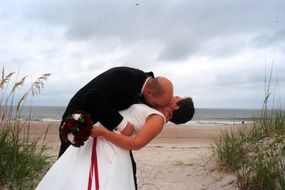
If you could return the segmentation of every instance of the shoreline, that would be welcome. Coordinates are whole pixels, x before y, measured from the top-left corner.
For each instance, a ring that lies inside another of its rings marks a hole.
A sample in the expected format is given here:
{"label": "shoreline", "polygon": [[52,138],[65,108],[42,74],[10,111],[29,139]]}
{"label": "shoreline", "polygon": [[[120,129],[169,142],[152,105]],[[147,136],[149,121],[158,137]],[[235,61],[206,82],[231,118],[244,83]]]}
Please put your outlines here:
{"label": "shoreline", "polygon": [[[241,125],[202,125],[196,126],[186,125],[180,125],[176,126],[168,126],[164,128],[160,134],[147,145],[138,151],[132,151],[137,164],[137,172],[138,186],[139,190],[163,190],[167,189],[188,190],[201,190],[199,189],[208,190],[233,190],[238,189],[234,186],[235,182],[235,176],[230,174],[218,171],[212,149],[211,143],[213,138],[217,138],[223,130],[243,126]],[[47,154],[51,156],[52,162],[56,160],[59,148],[59,143],[58,130],[59,122],[53,122],[47,133],[46,142],[48,147]],[[30,135],[36,137],[44,132],[46,128],[50,123],[48,122],[31,122],[30,129]]]}

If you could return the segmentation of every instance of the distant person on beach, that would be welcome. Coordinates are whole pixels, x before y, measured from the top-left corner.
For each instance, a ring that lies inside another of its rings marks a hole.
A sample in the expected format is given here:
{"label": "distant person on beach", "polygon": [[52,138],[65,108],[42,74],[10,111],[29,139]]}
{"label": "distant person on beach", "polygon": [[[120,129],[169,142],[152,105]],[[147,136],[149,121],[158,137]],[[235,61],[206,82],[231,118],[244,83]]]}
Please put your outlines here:
{"label": "distant person on beach", "polygon": [[55,189],[64,189],[68,190],[85,189],[120,190],[136,190],[135,180],[133,176],[133,169],[129,150],[137,150],[143,147],[159,134],[163,128],[164,124],[169,120],[176,123],[183,123],[192,119],[194,112],[194,105],[191,98],[187,98],[173,97],[170,106],[154,109],[144,104],[134,104],[127,109],[119,112],[121,115],[133,124],[135,135],[131,136],[122,135],[115,131],[113,132],[108,130],[99,123],[95,124],[92,130],[92,136],[95,138],[90,138],[86,141],[85,145],[79,148],[71,146],[66,151],[56,162],[44,177],[36,189],[38,190]]}
{"label": "distant person on beach", "polygon": [[[94,123],[99,122],[106,128],[111,131],[115,130],[123,135],[129,135],[133,133],[133,125],[118,112],[120,110],[126,109],[133,104],[141,102],[154,108],[166,106],[170,106],[173,96],[173,86],[170,80],[164,77],[157,77],[155,78],[152,72],[145,72],[138,69],[127,67],[116,67],[108,70],[99,75],[82,88],[73,96],[68,105],[65,112],[62,117],[61,127],[64,123],[66,118],[74,112],[78,110],[82,110],[85,112],[90,114]],[[60,134],[61,146],[60,144],[59,158],[71,144],[63,139]],[[133,165],[134,177],[136,170],[136,165],[130,150]]]}

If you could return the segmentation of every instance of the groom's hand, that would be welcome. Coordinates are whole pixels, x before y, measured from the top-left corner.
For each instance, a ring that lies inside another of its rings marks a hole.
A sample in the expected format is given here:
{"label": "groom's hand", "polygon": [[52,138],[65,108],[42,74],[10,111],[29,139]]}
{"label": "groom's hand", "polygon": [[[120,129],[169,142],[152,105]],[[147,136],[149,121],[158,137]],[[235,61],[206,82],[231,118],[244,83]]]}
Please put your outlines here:
{"label": "groom's hand", "polygon": [[120,132],[122,135],[129,136],[133,133],[134,129],[134,128],[132,124],[128,122],[125,128]]}

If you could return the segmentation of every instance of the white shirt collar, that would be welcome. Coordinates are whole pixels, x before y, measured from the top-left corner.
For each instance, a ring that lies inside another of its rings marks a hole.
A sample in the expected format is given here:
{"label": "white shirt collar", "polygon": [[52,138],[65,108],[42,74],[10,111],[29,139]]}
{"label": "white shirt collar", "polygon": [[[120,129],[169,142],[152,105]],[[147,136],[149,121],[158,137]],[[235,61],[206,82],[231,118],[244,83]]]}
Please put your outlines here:
{"label": "white shirt collar", "polygon": [[149,82],[147,81],[153,77],[148,77],[145,81],[141,90],[141,94],[143,94],[143,92],[147,82]]}

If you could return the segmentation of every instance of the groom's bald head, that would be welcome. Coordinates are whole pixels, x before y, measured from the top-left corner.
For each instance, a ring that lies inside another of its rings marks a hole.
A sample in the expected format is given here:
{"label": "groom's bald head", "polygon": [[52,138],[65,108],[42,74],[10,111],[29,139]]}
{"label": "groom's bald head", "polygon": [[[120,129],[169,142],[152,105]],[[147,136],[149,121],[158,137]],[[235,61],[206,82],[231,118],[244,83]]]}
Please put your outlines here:
{"label": "groom's bald head", "polygon": [[143,93],[144,94],[144,98],[146,102],[147,103],[153,107],[159,107],[166,106],[170,105],[173,95],[173,85],[171,81],[165,77],[159,77],[151,79],[147,82],[147,83]]}

